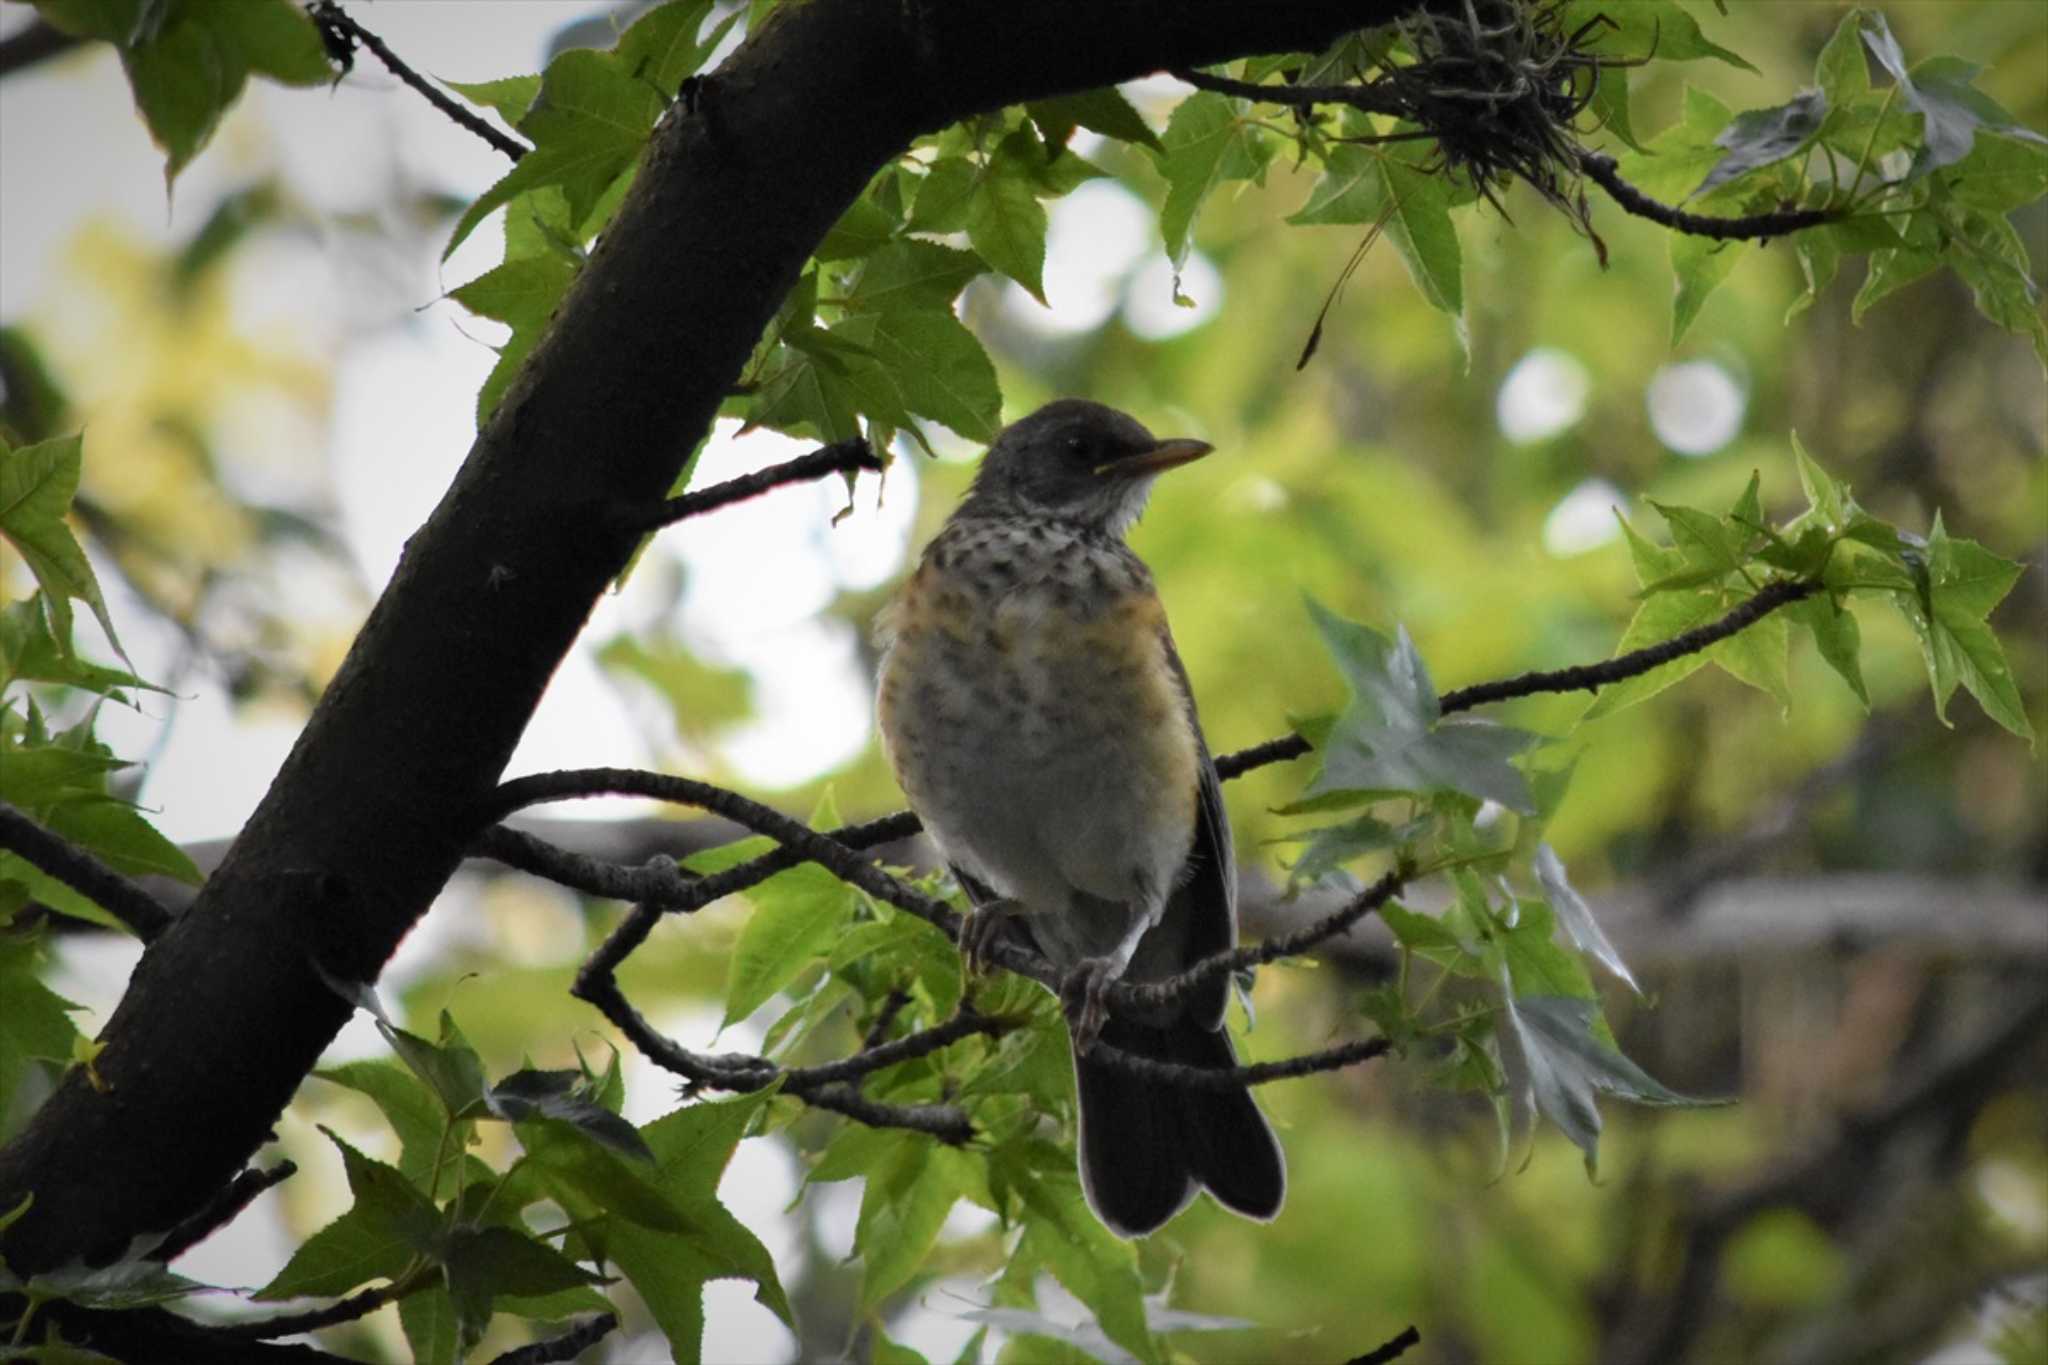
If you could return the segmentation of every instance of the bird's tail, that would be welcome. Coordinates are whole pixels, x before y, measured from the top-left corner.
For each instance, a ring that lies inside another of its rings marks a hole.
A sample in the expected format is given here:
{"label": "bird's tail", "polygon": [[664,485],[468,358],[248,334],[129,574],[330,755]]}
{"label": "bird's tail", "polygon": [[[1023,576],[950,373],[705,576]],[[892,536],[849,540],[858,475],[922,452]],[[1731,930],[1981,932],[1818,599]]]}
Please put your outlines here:
{"label": "bird's tail", "polygon": [[[1202,1187],[1232,1212],[1261,1221],[1273,1219],[1282,1205],[1286,1182],[1283,1156],[1276,1137],[1246,1088],[1215,1089],[1160,1082],[1076,1053],[1075,1064],[1079,1113],[1080,1176],[1090,1205],[1115,1233],[1133,1237],[1150,1233],[1177,1214]],[[1212,1070],[1232,1068],[1237,1062],[1227,1033],[1187,1019],[1161,1028],[1111,1016],[1100,1035],[1100,1042],[1152,1060]]]}

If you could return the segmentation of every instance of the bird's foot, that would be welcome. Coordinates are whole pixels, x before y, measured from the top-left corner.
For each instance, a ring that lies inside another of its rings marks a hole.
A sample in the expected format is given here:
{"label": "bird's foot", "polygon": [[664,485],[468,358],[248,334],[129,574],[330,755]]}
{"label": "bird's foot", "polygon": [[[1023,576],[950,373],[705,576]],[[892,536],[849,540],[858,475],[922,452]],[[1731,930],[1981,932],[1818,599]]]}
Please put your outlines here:
{"label": "bird's foot", "polygon": [[988,970],[993,966],[992,956],[996,945],[1001,942],[1007,921],[1025,910],[1021,901],[1005,897],[985,902],[970,909],[963,919],[959,942],[967,974],[972,977]]}
{"label": "bird's foot", "polygon": [[1062,982],[1061,995],[1076,1051],[1084,1055],[1091,1050],[1100,1035],[1109,1015],[1108,993],[1122,974],[1122,964],[1112,958],[1092,958],[1083,961],[1070,970]]}

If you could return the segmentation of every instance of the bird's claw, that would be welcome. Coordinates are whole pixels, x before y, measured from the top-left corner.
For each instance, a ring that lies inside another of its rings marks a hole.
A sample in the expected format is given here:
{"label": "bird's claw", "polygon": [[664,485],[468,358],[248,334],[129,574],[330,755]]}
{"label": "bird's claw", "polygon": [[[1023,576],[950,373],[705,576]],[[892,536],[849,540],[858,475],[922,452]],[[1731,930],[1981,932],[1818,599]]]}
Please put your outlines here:
{"label": "bird's claw", "polygon": [[1001,942],[1006,921],[1021,910],[1020,903],[1012,899],[1004,898],[986,902],[970,909],[964,917],[960,933],[959,944],[967,974],[972,978],[993,968],[993,955],[996,945]]}
{"label": "bird's claw", "polygon": [[1120,975],[1119,964],[1108,958],[1093,958],[1079,963],[1070,971],[1062,983],[1061,993],[1076,1051],[1084,1055],[1091,1051],[1108,1019],[1108,993]]}

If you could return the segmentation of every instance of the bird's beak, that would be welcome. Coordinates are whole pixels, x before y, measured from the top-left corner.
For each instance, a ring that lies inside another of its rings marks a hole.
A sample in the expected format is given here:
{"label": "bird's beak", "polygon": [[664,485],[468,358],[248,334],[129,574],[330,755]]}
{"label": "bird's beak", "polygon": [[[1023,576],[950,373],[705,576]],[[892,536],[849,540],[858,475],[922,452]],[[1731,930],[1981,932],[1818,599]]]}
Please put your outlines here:
{"label": "bird's beak", "polygon": [[1215,448],[1208,442],[1191,438],[1174,438],[1161,441],[1151,448],[1096,467],[1094,473],[1101,476],[1131,477],[1154,474],[1194,461],[1211,452]]}

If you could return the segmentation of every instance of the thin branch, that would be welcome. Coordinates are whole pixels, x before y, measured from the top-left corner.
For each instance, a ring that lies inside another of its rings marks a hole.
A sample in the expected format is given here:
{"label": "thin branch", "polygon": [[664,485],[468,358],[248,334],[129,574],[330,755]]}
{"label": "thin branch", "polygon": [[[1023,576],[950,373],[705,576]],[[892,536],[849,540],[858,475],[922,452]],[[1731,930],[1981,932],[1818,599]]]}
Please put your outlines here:
{"label": "thin branch", "polygon": [[494,1358],[490,1365],[551,1365],[572,1361],[618,1327],[618,1320],[615,1314],[603,1313],[578,1323],[565,1333],[507,1351]]}
{"label": "thin branch", "polygon": [[4,40],[0,40],[0,79],[81,45],[85,40],[60,30],[45,20],[37,19]]}
{"label": "thin branch", "polygon": [[1177,975],[1140,984],[1122,983],[1108,995],[1117,1004],[1144,1008],[1168,1005],[1206,981],[1234,972],[1302,954],[1318,944],[1344,933],[1398,893],[1413,870],[1404,865],[1390,870],[1339,909],[1300,930],[1206,958]]}
{"label": "thin branch", "polygon": [[151,1259],[169,1263],[238,1216],[257,1196],[295,1174],[298,1168],[292,1161],[284,1160],[267,1170],[245,1169],[224,1187],[215,1198],[175,1227],[150,1255]]}
{"label": "thin branch", "polygon": [[1214,759],[1220,781],[1229,781],[1247,772],[1275,762],[1286,761],[1305,756],[1314,749],[1308,740],[1298,734],[1282,736]]}
{"label": "thin branch", "polygon": [[376,35],[362,26],[341,9],[336,0],[319,0],[307,11],[332,48],[348,54],[357,42],[368,48],[393,75],[420,94],[441,113],[516,163],[531,148],[498,130],[474,112],[465,108],[407,65]]}
{"label": "thin branch", "polygon": [[1411,102],[1395,91],[1379,83],[1328,85],[1276,85],[1252,83],[1214,75],[1194,69],[1178,69],[1170,73],[1175,78],[1198,89],[1261,102],[1299,108],[1320,104],[1345,104],[1364,112],[1411,118],[1416,114]]}
{"label": "thin branch", "polygon": [[1421,1335],[1415,1326],[1411,1325],[1391,1340],[1348,1361],[1345,1365],[1389,1365],[1422,1341]]}
{"label": "thin branch", "polygon": [[1792,210],[1730,218],[1693,214],[1653,199],[1620,177],[1614,158],[1582,149],[1578,155],[1579,167],[1625,211],[1682,233],[1724,240],[1764,239],[1786,235],[1838,220],[1845,216],[1841,208],[1823,208]]}
{"label": "thin branch", "polygon": [[647,507],[624,509],[620,518],[623,530],[649,532],[771,491],[780,486],[817,479],[835,473],[882,469],[882,463],[862,437],[829,444],[804,456]]}
{"label": "thin branch", "polygon": [[1350,1042],[1288,1059],[1213,1069],[1156,1060],[1099,1042],[1087,1054],[1089,1062],[1102,1061],[1128,1073],[1179,1086],[1204,1089],[1229,1090],[1346,1068],[1383,1056],[1392,1049],[1391,1040],[1380,1037]]}
{"label": "thin branch", "polygon": [[593,897],[635,902],[651,902],[665,908],[685,899],[696,882],[681,872],[672,858],[660,856],[638,866],[625,866],[566,849],[525,831],[495,824],[478,834],[469,847],[470,856],[486,857]]}
{"label": "thin branch", "polygon": [[85,850],[49,832],[8,803],[0,802],[0,848],[16,853],[34,867],[94,901],[115,916],[146,944],[156,939],[174,922],[170,913],[141,887]]}
{"label": "thin branch", "polygon": [[1591,691],[1642,674],[1732,636],[1779,608],[1818,592],[1820,586],[1813,581],[1785,579],[1774,581],[1716,621],[1685,632],[1666,641],[1597,664],[1547,672],[1532,672],[1497,682],[1481,684],[1443,694],[1438,705],[1444,715],[1492,702],[1549,692]]}
{"label": "thin branch", "polygon": [[320,1309],[210,1327],[206,1335],[218,1340],[251,1341],[269,1340],[311,1332],[363,1318],[416,1289],[420,1285],[393,1282],[363,1290]]}

